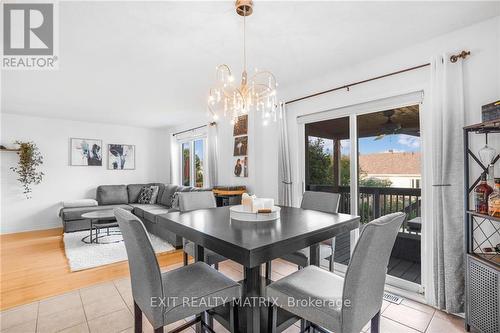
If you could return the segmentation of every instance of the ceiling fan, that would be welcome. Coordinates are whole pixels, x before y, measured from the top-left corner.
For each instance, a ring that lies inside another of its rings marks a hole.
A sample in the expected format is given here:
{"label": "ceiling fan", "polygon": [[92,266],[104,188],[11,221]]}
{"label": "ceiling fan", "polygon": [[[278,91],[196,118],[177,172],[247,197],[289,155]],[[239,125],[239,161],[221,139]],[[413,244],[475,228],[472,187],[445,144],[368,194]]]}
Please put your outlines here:
{"label": "ceiling fan", "polygon": [[397,134],[401,129],[401,125],[402,124],[393,122],[391,118],[395,113],[395,111],[393,110],[386,110],[388,111],[383,111],[383,115],[388,118],[386,122],[381,126],[380,130],[380,134],[373,139],[376,140],[380,140],[386,136],[386,135]]}

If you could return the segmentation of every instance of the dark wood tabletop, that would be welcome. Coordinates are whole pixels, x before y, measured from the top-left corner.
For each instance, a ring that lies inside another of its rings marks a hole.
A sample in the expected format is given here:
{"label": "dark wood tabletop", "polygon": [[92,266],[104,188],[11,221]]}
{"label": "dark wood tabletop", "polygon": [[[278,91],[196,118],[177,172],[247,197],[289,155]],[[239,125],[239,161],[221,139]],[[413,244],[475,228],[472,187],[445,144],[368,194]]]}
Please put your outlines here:
{"label": "dark wood tabletop", "polygon": [[158,226],[163,227],[178,235],[190,240],[204,248],[212,250],[247,267],[254,267],[274,259],[331,238],[359,227],[359,217],[340,213],[332,214],[298,208],[286,207],[281,207],[281,215],[279,220],[260,222],[250,222],[234,220],[230,218],[229,206],[209,209],[204,209],[188,212],[173,212],[161,215],[157,219]]}

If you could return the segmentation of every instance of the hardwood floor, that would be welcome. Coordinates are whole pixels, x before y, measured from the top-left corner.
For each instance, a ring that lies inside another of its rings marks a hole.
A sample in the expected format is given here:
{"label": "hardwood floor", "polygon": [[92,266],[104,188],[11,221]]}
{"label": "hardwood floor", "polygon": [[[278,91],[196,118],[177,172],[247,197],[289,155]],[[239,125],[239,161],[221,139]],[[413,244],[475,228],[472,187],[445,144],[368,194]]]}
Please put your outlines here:
{"label": "hardwood floor", "polygon": [[[98,283],[112,280],[129,275],[128,264],[124,262],[117,263],[77,272],[70,272],[64,252],[64,246],[62,238],[62,228],[11,234],[0,235],[0,311],[19,305],[31,302]],[[173,252],[161,254],[157,256],[161,267],[182,262],[182,252],[178,250]]]}

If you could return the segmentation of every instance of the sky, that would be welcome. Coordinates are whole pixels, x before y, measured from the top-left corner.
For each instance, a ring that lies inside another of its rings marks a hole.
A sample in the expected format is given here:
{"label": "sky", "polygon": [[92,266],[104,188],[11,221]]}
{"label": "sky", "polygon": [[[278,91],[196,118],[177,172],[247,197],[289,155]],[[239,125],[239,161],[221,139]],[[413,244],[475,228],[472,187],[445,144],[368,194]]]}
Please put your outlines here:
{"label": "sky", "polygon": [[204,155],[203,150],[203,140],[196,140],[194,146],[194,153],[199,157],[202,162],[203,160]]}
{"label": "sky", "polygon": [[[421,138],[404,134],[396,134],[392,135],[387,135],[379,140],[374,140],[376,137],[359,138],[359,154],[368,154],[388,152],[389,150],[393,150],[395,152],[420,152],[420,139]],[[350,145],[348,140],[341,140],[341,151],[342,155],[347,155],[350,151]],[[325,140],[325,153],[327,150],[330,154],[333,150],[333,140]]]}

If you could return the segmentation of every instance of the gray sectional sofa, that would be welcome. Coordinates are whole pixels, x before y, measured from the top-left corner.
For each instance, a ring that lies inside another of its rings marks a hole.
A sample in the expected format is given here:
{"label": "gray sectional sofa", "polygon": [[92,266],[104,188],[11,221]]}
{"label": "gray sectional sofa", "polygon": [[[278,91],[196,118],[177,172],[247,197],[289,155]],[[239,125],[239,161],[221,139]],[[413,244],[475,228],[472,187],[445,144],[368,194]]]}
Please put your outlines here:
{"label": "gray sectional sofa", "polygon": [[[176,192],[207,191],[211,189],[203,189],[191,187],[159,183],[150,183],[146,184],[112,185],[102,185],[97,188],[96,193],[96,199],[98,206],[67,208],[60,209],[60,215],[63,224],[64,232],[71,232],[75,231],[88,230],[90,226],[90,220],[82,219],[81,214],[98,210],[108,210],[120,207],[131,211],[142,220],[148,231],[167,241],[177,248],[182,248],[182,238],[164,229],[157,226],[157,217],[162,214],[177,210],[171,207],[172,195]],[[159,191],[156,203],[152,204],[138,204],[138,197],[142,187],[154,185],[159,186]]]}

